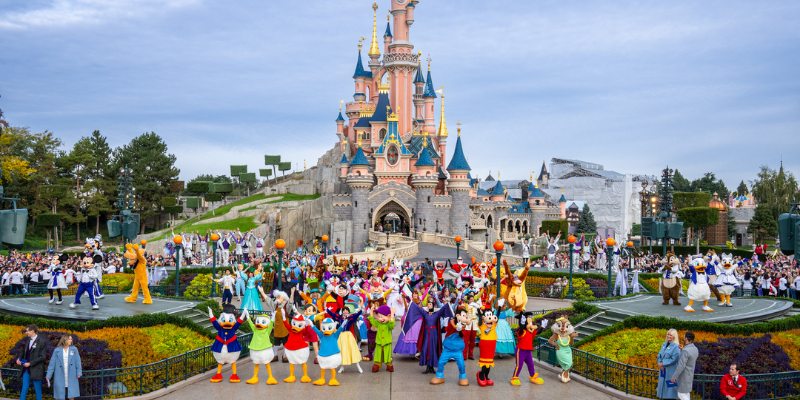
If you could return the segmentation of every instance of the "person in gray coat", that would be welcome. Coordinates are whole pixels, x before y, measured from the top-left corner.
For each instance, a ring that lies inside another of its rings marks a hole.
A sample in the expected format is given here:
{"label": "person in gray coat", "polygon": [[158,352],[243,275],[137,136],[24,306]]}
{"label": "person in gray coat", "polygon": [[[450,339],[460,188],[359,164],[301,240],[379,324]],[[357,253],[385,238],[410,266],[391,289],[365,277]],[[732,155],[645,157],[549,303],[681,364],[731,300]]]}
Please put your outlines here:
{"label": "person in gray coat", "polygon": [[78,379],[82,376],[82,369],[80,357],[77,348],[73,346],[73,340],[71,335],[64,335],[61,338],[56,349],[54,350],[49,363],[46,376],[48,386],[52,385],[54,392],[54,398],[58,400],[63,400],[66,398],[73,399],[80,396],[79,383]]}
{"label": "person in gray coat", "polygon": [[667,332],[665,341],[662,345],[657,357],[659,372],[657,391],[656,398],[666,400],[668,399],[673,400],[677,399],[677,384],[670,381],[676,369],[680,357],[681,351],[679,343],[679,337],[678,333],[675,329],[671,329]]}
{"label": "person in gray coat", "polygon": [[681,352],[679,360],[671,379],[672,383],[678,383],[677,395],[679,400],[690,400],[690,396],[694,375],[695,366],[698,356],[698,350],[694,343],[695,336],[693,332],[687,331],[684,336],[685,345]]}

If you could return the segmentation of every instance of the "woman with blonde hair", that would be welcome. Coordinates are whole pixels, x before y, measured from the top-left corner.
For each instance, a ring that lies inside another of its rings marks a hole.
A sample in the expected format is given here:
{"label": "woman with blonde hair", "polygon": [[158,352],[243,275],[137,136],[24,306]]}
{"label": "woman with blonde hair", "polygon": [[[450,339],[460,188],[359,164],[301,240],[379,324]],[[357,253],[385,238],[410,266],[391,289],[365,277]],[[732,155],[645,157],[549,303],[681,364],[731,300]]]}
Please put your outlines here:
{"label": "woman with blonde hair", "polygon": [[66,398],[72,399],[80,397],[79,383],[78,380],[82,375],[82,370],[80,357],[77,348],[73,346],[73,336],[68,334],[61,337],[57,346],[54,350],[49,363],[46,376],[48,386],[52,385],[54,392],[54,398],[57,400],[62,400]]}
{"label": "woman with blonde hair", "polygon": [[678,332],[674,329],[669,329],[657,357],[659,372],[657,391],[657,398],[662,399],[677,399],[677,384],[670,382],[669,377],[671,377],[675,370],[680,356],[680,345]]}

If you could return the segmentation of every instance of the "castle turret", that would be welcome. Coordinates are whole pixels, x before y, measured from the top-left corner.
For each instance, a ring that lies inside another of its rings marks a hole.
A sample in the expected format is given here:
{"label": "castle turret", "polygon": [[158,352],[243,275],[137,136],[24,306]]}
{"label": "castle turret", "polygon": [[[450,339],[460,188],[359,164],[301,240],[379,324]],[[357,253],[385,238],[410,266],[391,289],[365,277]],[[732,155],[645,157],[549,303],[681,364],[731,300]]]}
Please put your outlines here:
{"label": "castle turret", "polygon": [[361,54],[362,43],[363,42],[359,41],[358,48],[358,54],[357,63],[353,77],[355,84],[355,91],[353,97],[356,102],[362,102],[366,101],[366,80],[371,80],[372,76],[372,73],[364,69]]}
{"label": "castle turret", "polygon": [[506,200],[506,190],[501,181],[498,180],[495,185],[490,192],[490,200],[498,202]]}
{"label": "castle turret", "polygon": [[392,35],[390,27],[390,15],[387,15],[387,20],[386,29],[384,35],[384,53],[388,53],[389,49],[389,45],[391,44],[393,38]]}
{"label": "castle turret", "polygon": [[549,178],[549,171],[548,173],[544,160],[543,162],[540,174],[537,180],[538,181],[538,185],[546,188],[548,186]]}
{"label": "castle turret", "polygon": [[[413,97],[413,101],[415,109],[415,120],[418,124],[418,131],[422,132],[422,124],[424,124],[424,107],[425,101],[423,97],[425,82],[421,68],[421,61],[417,64],[417,69],[414,81],[415,91]],[[421,57],[421,53],[418,53],[418,57]]]}
{"label": "castle turret", "polygon": [[439,149],[439,154],[441,154],[441,164],[443,167],[446,163],[446,144],[448,135],[448,131],[446,122],[445,111],[445,94],[442,88],[441,95],[440,118],[439,122],[439,126],[437,130],[437,141]]}
{"label": "castle turret", "polygon": [[467,226],[469,222],[470,216],[469,204],[470,200],[470,189],[468,176],[471,169],[464,155],[461,140],[460,128],[453,156],[448,166],[447,170],[450,176],[447,183],[447,189],[451,196],[450,221],[450,235],[460,235],[466,237],[467,233]]}
{"label": "castle turret", "polygon": [[565,219],[566,217],[566,205],[567,201],[563,193],[560,197],[558,202],[559,204],[560,213],[561,219]]}
{"label": "castle turret", "polygon": [[369,212],[368,194],[373,184],[373,176],[369,169],[369,162],[361,147],[361,143],[358,143],[356,152],[350,164],[350,169],[346,181],[351,193],[352,211],[352,252],[358,252],[363,251],[368,238],[368,232],[371,224]]}
{"label": "castle turret", "polygon": [[424,130],[432,135],[435,134],[434,107],[434,102],[436,95],[433,85],[431,73],[431,60],[428,56],[428,64],[427,77],[425,80],[425,87],[423,92],[424,110]]}
{"label": "castle turret", "polygon": [[335,121],[336,121],[337,129],[337,135],[340,141],[344,139],[345,138],[344,131],[344,123],[345,121],[342,114],[342,108],[340,103],[340,107],[338,115]]}
{"label": "castle turret", "polygon": [[415,219],[414,224],[419,230],[427,231],[427,224],[422,221],[432,221],[435,219],[434,214],[434,209],[432,201],[434,196],[434,190],[438,182],[438,174],[430,150],[427,145],[427,140],[424,140],[422,149],[419,154],[415,164],[416,172],[412,177],[412,183],[416,196]]}

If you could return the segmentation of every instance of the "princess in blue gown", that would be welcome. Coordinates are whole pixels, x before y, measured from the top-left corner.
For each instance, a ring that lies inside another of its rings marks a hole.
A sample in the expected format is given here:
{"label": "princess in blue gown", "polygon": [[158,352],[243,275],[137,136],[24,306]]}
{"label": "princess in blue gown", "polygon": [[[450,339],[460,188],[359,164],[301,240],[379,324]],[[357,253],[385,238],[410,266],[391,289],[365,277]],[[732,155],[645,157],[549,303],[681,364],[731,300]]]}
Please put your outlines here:
{"label": "princess in blue gown", "polygon": [[256,311],[262,311],[262,307],[259,295],[258,286],[262,279],[262,271],[261,266],[257,267],[254,273],[249,267],[246,273],[243,271],[244,267],[240,263],[238,274],[246,283],[246,287],[243,299],[242,300],[241,309],[246,309],[251,312]]}

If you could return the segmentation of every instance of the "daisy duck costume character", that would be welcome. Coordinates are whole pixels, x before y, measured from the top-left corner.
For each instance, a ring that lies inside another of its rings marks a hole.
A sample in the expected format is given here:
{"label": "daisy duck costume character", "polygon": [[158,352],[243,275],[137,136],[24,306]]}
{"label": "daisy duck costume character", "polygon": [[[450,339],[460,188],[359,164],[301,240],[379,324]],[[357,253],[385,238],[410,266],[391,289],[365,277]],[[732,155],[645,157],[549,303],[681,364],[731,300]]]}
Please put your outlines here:
{"label": "daisy duck costume character", "polygon": [[692,312],[696,311],[692,307],[695,301],[703,301],[703,311],[710,312],[714,311],[708,304],[711,293],[706,272],[707,264],[703,257],[700,256],[695,258],[689,263],[690,277],[690,283],[687,294],[689,301],[688,305],[683,309],[687,312]]}
{"label": "daisy duck costume character", "polygon": [[718,271],[719,275],[714,283],[723,298],[723,300],[717,305],[722,306],[732,307],[731,300],[731,296],[732,294],[740,284],[736,276],[736,264],[734,264],[732,254],[727,254],[723,253],[722,256],[721,269]]}
{"label": "daisy duck costume character", "polygon": [[[459,371],[458,385],[467,387],[469,383],[467,379],[464,356],[464,352],[465,344],[462,335],[464,328],[472,322],[466,306],[460,305],[456,309],[454,318],[450,318],[445,329],[445,337],[442,343],[442,352],[439,358],[435,377],[431,379],[430,384],[435,385],[445,383],[445,378],[444,374],[446,364],[451,361],[455,361]],[[450,307],[447,304],[443,307]]]}
{"label": "daisy duck costume character", "polygon": [[237,368],[236,363],[239,357],[242,347],[238,340],[236,333],[241,324],[248,315],[247,310],[243,310],[241,316],[237,319],[234,313],[234,308],[230,305],[226,305],[218,318],[215,317],[211,308],[208,308],[210,321],[217,332],[214,342],[211,347],[212,353],[218,364],[216,374],[211,378],[210,382],[215,383],[221,382],[223,378],[221,373],[222,369],[225,364],[231,364],[232,371],[229,381],[232,383],[237,383],[241,381],[237,373]]}

